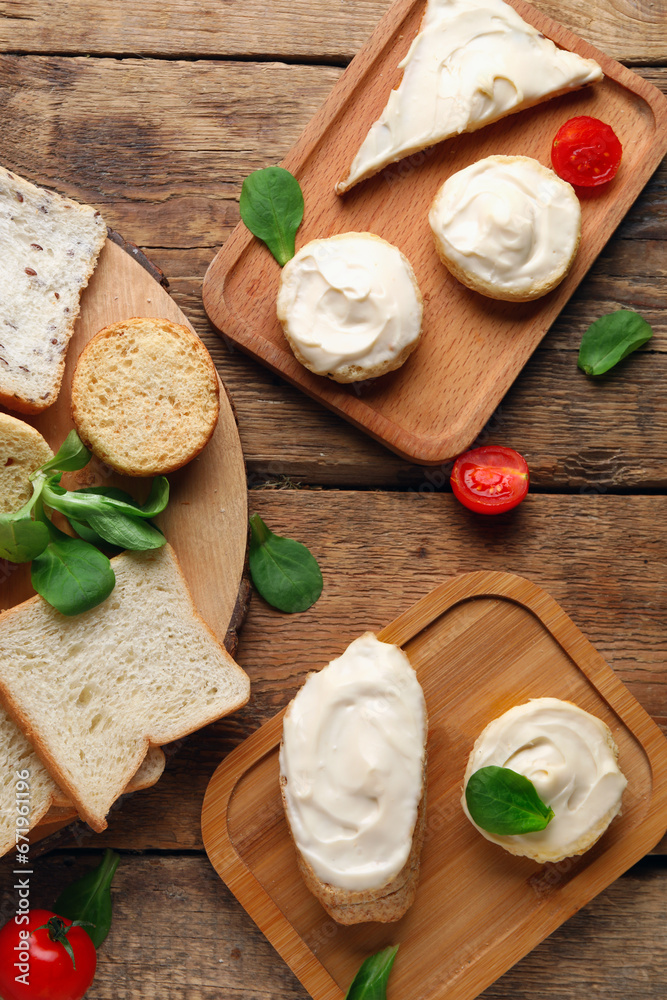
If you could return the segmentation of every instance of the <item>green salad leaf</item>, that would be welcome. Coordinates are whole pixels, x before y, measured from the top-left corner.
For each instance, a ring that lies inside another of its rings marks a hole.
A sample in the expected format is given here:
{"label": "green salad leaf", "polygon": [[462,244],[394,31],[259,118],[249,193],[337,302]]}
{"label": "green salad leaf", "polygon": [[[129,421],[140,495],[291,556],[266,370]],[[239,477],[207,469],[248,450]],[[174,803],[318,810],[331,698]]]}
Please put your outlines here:
{"label": "green salad leaf", "polygon": [[624,358],[651,339],[653,332],[651,326],[636,312],[629,310],[618,310],[595,321],[583,335],[578,358],[578,367],[590,376],[600,376],[608,371]]}
{"label": "green salad leaf", "polygon": [[244,180],[240,198],[240,212],[242,220],[250,231],[265,243],[282,268],[295,254],[295,236],[304,214],[304,199],[299,183],[290,172],[281,167],[272,166],[253,172]]}
{"label": "green salad leaf", "polygon": [[32,474],[31,479],[35,478],[38,474],[56,470],[61,472],[76,471],[87,465],[91,457],[91,453],[80,440],[75,430],[71,430],[67,437],[54,457],[42,465],[36,472]]}
{"label": "green salad leaf", "polygon": [[0,558],[16,563],[22,563],[29,562],[42,552],[49,543],[49,534],[46,525],[40,522],[32,520],[29,514],[24,514],[20,512],[0,515]]}
{"label": "green salad leaf", "polygon": [[31,579],[34,590],[62,614],[70,616],[89,610],[107,598],[115,586],[115,575],[108,557],[98,549],[83,540],[72,538],[49,524],[50,541],[44,550],[32,560]]}
{"label": "green salad leaf", "polygon": [[498,835],[519,835],[544,829],[554,816],[554,811],[541,800],[532,782],[524,776],[510,769],[496,766],[486,766],[471,774],[465,790],[466,802],[471,817],[478,826],[490,833]]}
{"label": "green salad leaf", "polygon": [[345,1000],[386,1000],[387,983],[399,946],[388,947],[366,959],[359,969],[346,995]]}
{"label": "green salad leaf", "polygon": [[322,592],[323,584],[322,573],[316,560],[305,545],[295,540],[275,535],[267,526],[258,514],[253,514],[250,519],[251,534],[249,560],[251,577],[254,585],[264,599],[272,606],[284,612],[293,613],[306,610],[316,602]]}
{"label": "green salad leaf", "polygon": [[95,947],[99,948],[109,933],[112,917],[111,883],[120,860],[120,855],[107,848],[100,865],[66,887],[56,901],[54,911],[59,915],[73,921],[80,921],[91,938]]}

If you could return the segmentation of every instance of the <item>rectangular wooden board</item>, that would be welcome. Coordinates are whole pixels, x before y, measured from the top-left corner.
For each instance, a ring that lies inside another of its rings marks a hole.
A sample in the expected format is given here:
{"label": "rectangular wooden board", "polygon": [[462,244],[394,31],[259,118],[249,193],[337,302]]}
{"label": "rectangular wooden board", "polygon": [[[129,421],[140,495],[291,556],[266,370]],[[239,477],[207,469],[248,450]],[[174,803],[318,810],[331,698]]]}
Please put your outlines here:
{"label": "rectangular wooden board", "polygon": [[[667,742],[651,719],[556,602],[535,584],[509,573],[479,572],[457,577],[425,597],[380,633],[379,638],[404,647],[424,689],[429,715],[427,816],[420,882],[414,904],[403,919],[394,925],[367,924],[344,928],[333,921],[306,888],[300,876],[280,801],[278,753],[284,711],[264,725],[224,760],[209,783],[202,815],[203,843],[216,870],[316,1000],[341,1000],[363,958],[390,944],[401,944],[391,980],[391,995],[416,1000],[471,1000],[655,845],[667,825]],[[607,722],[619,747],[619,763],[628,780],[622,811],[599,842],[583,856],[545,865],[512,856],[480,836],[463,814],[460,804],[463,775],[475,739],[488,723],[514,705],[542,695],[568,699]]]}
{"label": "rectangular wooden board", "polygon": [[[506,118],[475,133],[459,136],[390,166],[343,197],[335,196],[334,186],[348,168],[370,125],[379,117],[391,89],[401,81],[398,66],[418,30],[424,7],[424,0],[397,0],[283,162],[300,181],[305,197],[305,219],[297,235],[297,249],[310,240],[350,231],[371,231],[399,247],[411,261],[424,298],[423,336],[416,350],[399,371],[367,382],[342,385],[310,373],[295,360],[275,314],[280,268],[264,245],[240,223],[210,266],[203,285],[204,305],[213,324],[231,341],[308,394],[407,459],[424,464],[439,464],[461,452],[474,440],[667,151],[667,101],[658,90],[522,0],[510,0],[521,16],[563,47],[596,59],[605,71],[605,81]],[[426,214],[439,186],[454,172],[489,154],[529,155],[550,166],[551,142],[559,126],[580,113],[602,118],[616,130],[624,147],[623,162],[615,180],[582,199],[582,241],[573,268],[560,286],[547,296],[530,303],[502,303],[471,292],[454,279],[438,260]],[[581,330],[573,332],[573,346],[579,345]]]}

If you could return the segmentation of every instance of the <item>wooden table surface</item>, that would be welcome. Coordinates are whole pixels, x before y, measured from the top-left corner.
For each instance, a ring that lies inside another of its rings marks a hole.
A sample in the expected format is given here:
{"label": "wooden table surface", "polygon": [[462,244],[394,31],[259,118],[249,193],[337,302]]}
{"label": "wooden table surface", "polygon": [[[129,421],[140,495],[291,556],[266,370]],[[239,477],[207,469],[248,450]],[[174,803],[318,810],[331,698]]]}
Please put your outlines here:
{"label": "wooden table surface", "polygon": [[[253,597],[237,655],[252,679],[253,697],[245,710],[195,735],[172,756],[159,786],[122,804],[103,835],[78,836],[37,862],[32,903],[49,906],[65,882],[97,861],[102,847],[111,846],[123,854],[114,889],[115,923],[101,954],[90,1000],[257,1000],[262,997],[306,998],[304,990],[214,873],[201,847],[200,812],[205,785],[221,757],[290,699],[315,655],[322,663],[362,629],[379,627],[454,573],[481,568],[513,571],[536,581],[556,598],[664,729],[667,722],[667,171],[661,166],[479,438],[509,445],[524,453],[531,469],[532,493],[515,513],[487,521],[466,513],[447,490],[448,468],[423,469],[405,463],[218,339],[203,313],[200,290],[207,265],[237,222],[241,181],[250,171],[281,160],[388,6],[388,0],[157,0],[132,5],[122,0],[0,0],[0,162],[33,180],[100,207],[109,225],[140,245],[169,278],[171,293],[205,340],[235,404],[248,473],[250,509],[261,513],[274,529],[304,541],[321,561],[326,589],[314,609],[297,616],[283,616]],[[667,989],[667,840],[483,994],[486,1000],[663,999]],[[541,0],[535,4],[667,92],[667,0]],[[575,366],[582,331],[600,314],[620,307],[638,310],[655,328],[651,344],[601,381],[588,380]],[[14,910],[11,865],[0,864],[0,909],[5,919]]]}

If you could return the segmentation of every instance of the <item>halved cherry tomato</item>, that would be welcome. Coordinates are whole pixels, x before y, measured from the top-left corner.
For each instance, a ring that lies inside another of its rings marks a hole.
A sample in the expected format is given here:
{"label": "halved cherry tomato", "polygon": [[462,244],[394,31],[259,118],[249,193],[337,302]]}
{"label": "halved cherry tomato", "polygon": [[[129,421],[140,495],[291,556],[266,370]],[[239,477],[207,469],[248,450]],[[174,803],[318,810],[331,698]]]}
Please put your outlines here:
{"label": "halved cherry tomato", "polygon": [[469,509],[479,513],[496,514],[510,510],[521,502],[528,492],[529,472],[527,464],[521,455],[507,447],[492,445],[471,450],[458,457],[455,461],[450,481],[455,496]]}
{"label": "halved cherry tomato", "polygon": [[592,187],[607,183],[616,175],[622,156],[622,146],[618,138],[610,126],[600,120],[587,116],[579,116],[569,120],[559,129],[553,141],[551,156],[554,170],[564,180],[575,186]]}
{"label": "halved cherry tomato", "polygon": [[5,1000],[81,1000],[93,981],[96,968],[96,949],[84,928],[45,910],[30,910],[25,924],[23,916],[11,919],[0,931],[0,996]]}

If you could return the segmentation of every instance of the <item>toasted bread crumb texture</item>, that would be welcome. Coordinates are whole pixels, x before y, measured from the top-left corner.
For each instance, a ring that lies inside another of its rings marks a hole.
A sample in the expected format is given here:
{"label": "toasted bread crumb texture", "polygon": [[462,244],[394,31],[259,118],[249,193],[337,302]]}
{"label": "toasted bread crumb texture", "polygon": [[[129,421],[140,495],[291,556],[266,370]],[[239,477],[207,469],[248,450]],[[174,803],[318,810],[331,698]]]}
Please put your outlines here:
{"label": "toasted bread crumb texture", "polygon": [[[17,825],[17,795],[19,791],[17,784],[17,772],[29,771],[29,803],[28,826],[20,828],[26,833],[37,824],[48,811],[57,788],[26,737],[0,705],[0,760],[3,764],[0,768],[0,857],[6,853],[15,845]],[[26,802],[22,788],[22,796],[18,802]]]}
{"label": "toasted bread crumb texture", "polygon": [[198,337],[187,328],[164,320],[135,318],[106,327],[90,341],[79,358],[72,384],[72,413],[79,435],[97,457],[121,473],[140,476],[162,474],[179,468],[200,453],[213,433],[219,414],[219,384],[216,371],[208,352]]}
{"label": "toasted bread crumb texture", "polygon": [[3,271],[0,286],[0,402],[11,409],[32,413],[41,411],[54,402],[60,389],[67,348],[79,310],[81,292],[86,286],[106,238],[106,224],[97,210],[42,189],[0,166],[0,256]]}
{"label": "toasted bread crumb texture", "polygon": [[23,421],[6,414],[0,414],[0,512],[5,513],[15,511],[29,500],[32,495],[32,487],[29,481],[29,475],[52,457],[52,450],[39,432]]}
{"label": "toasted bread crumb texture", "polygon": [[103,604],[76,617],[63,617],[38,596],[0,615],[0,690],[17,722],[30,734],[35,747],[59,785],[69,795],[81,816],[97,830],[105,829],[107,811],[136,772],[149,744],[160,745],[181,737],[243,705],[249,697],[249,680],[241,668],[231,659],[196,612],[172,548],[144,553],[124,553],[111,561],[117,578],[115,589]]}

